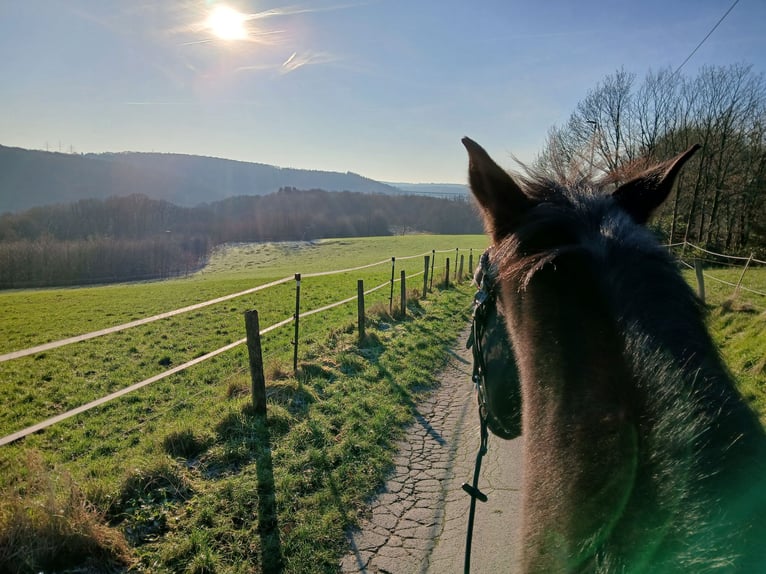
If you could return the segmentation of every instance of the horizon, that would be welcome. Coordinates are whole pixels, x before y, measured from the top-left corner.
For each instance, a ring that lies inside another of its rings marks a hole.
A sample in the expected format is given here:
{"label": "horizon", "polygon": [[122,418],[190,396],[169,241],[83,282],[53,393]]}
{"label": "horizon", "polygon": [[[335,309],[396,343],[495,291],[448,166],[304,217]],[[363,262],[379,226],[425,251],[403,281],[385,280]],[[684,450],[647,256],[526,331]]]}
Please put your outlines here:
{"label": "horizon", "polygon": [[0,142],[0,148],[17,149],[24,151],[57,154],[67,156],[82,157],[130,154],[165,155],[217,160],[271,167],[282,170],[313,171],[323,173],[344,175],[349,174],[354,175],[380,183],[393,186],[400,185],[425,186],[459,186],[468,187],[467,183],[457,183],[433,181],[423,182],[389,181],[375,180],[358,173],[347,170],[342,172],[322,169],[310,170],[292,166],[282,166],[242,160],[238,160],[222,157],[172,152],[146,151],[134,151],[130,150],[99,152],[81,152],[61,150],[39,149],[33,149],[6,145]]}
{"label": "horizon", "polygon": [[[606,76],[623,67],[640,81],[648,71],[670,67],[692,77],[701,67],[746,63],[758,74],[766,72],[766,40],[759,26],[766,18],[766,3],[735,0],[630,3],[590,0],[573,5],[564,0],[536,3],[490,1],[479,6],[454,1],[407,4],[400,0],[333,3],[326,0],[284,8],[273,2],[179,0],[167,3],[72,0],[66,3],[44,1],[0,5],[0,45],[9,56],[0,61],[0,101],[6,113],[0,118],[2,145],[33,150],[99,154],[129,152],[192,155],[297,169],[357,174],[379,182],[466,184],[467,158],[459,139],[467,135],[485,147],[505,168],[514,164],[512,156],[529,163],[541,151],[549,128],[565,123],[577,104]],[[224,5],[234,14],[212,16]]]}

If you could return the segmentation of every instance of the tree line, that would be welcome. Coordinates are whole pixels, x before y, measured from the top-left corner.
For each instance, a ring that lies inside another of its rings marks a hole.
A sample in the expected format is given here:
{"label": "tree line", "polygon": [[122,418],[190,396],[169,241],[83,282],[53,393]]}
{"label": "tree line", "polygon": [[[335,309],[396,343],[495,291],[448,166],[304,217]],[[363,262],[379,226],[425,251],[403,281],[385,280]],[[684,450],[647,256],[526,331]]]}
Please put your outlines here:
{"label": "tree line", "polygon": [[689,241],[728,254],[766,253],[766,88],[763,75],[753,73],[751,66],[737,64],[724,67],[702,67],[695,77],[687,77],[667,69],[651,71],[638,84],[634,74],[620,70],[608,76],[581,100],[566,123],[551,129],[535,167],[544,170],[566,171],[573,164],[588,172],[619,174],[670,158],[698,142],[703,147],[686,165],[679,178],[674,197],[663,206],[655,219],[655,225],[669,242]]}
{"label": "tree line", "polygon": [[414,232],[445,234],[481,233],[482,229],[474,208],[466,201],[407,195],[390,195],[284,188],[273,194],[261,196],[240,196],[194,207],[182,207],[143,195],[83,200],[71,203],[38,207],[19,213],[7,213],[0,216],[0,289],[96,283],[163,278],[188,274],[204,265],[213,247],[221,243],[310,240],[332,237],[375,236]]}

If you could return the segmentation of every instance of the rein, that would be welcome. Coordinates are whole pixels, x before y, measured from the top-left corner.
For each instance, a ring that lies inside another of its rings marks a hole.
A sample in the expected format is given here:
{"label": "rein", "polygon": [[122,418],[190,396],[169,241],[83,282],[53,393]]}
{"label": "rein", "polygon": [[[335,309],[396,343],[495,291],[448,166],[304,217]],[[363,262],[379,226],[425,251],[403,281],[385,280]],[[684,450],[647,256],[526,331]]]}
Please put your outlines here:
{"label": "rein", "polygon": [[483,273],[480,289],[474,297],[475,305],[470,336],[466,346],[473,349],[474,366],[472,379],[477,389],[479,411],[481,439],[480,446],[476,459],[472,484],[463,483],[462,488],[471,498],[467,530],[464,566],[464,573],[469,574],[474,523],[477,499],[487,503],[488,497],[478,489],[478,483],[482,461],[487,452],[488,433],[485,378],[486,368],[482,346],[482,340],[486,326],[486,317],[488,306],[496,303],[490,279],[488,251],[481,256],[481,266]]}

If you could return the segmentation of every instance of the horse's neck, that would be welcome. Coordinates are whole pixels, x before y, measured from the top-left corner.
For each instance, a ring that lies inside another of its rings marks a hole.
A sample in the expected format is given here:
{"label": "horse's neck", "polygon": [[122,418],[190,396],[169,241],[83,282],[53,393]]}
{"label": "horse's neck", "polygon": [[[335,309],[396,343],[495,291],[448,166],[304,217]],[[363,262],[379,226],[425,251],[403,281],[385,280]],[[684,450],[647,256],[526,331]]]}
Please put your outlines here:
{"label": "horse's neck", "polygon": [[504,292],[504,299],[513,301],[510,316],[510,329],[522,381],[523,429],[525,444],[525,534],[527,546],[542,553],[527,557],[532,569],[556,570],[561,556],[546,553],[552,544],[567,557],[566,570],[575,570],[590,559],[618,520],[632,490],[637,460],[637,438],[632,420],[629,381],[617,327],[606,301],[587,277],[581,276],[579,281],[564,284],[557,277],[569,277],[568,271],[578,274],[583,267],[575,260],[557,262],[557,270],[541,270],[525,293]]}
{"label": "horse's neck", "polygon": [[[622,299],[609,299],[595,278],[577,275],[580,265],[557,261],[559,276],[542,270],[524,293],[505,285],[504,299],[509,303],[509,323],[522,383],[526,469],[524,504],[528,570],[542,571],[560,569],[575,570],[587,564],[604,543],[622,548],[628,561],[637,560],[630,548],[644,545],[648,559],[673,562],[676,550],[685,544],[673,530],[686,528],[695,511],[704,514],[722,492],[732,505],[721,511],[736,522],[747,514],[749,501],[762,509],[764,496],[755,497],[764,474],[761,455],[765,443],[760,425],[737,392],[688,293],[681,288],[653,306],[650,294],[625,293]],[[714,516],[709,526],[723,540],[721,521]],[[570,277],[571,271],[578,280],[566,285],[558,277]]]}

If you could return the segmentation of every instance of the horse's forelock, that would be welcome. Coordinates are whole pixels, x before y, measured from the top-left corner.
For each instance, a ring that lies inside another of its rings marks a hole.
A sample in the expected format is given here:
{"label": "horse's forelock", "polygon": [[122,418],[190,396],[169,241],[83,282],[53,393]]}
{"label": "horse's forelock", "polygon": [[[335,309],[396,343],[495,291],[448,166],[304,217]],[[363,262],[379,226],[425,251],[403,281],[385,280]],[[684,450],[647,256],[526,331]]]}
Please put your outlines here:
{"label": "horse's forelock", "polygon": [[497,259],[500,263],[500,277],[516,284],[518,289],[525,289],[534,274],[564,254],[587,248],[586,239],[596,233],[600,224],[593,214],[604,210],[598,209],[594,210],[587,204],[609,201],[606,194],[600,199],[594,195],[592,188],[573,189],[547,179],[533,180],[524,180],[524,191],[538,201],[524,219],[499,245]]}

